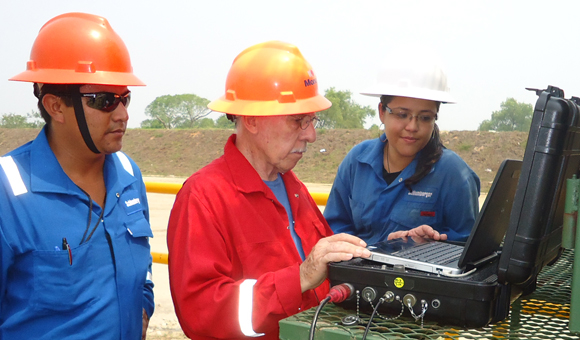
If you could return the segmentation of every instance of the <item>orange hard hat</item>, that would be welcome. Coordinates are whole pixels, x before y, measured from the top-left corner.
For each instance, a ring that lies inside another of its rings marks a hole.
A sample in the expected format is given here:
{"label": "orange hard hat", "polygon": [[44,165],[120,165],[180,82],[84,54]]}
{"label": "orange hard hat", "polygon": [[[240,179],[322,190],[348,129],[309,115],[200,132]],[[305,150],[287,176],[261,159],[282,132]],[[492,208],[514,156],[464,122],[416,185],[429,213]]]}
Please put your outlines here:
{"label": "orange hard hat", "polygon": [[271,41],[248,47],[235,58],[228,74],[226,82],[225,95],[207,105],[212,110],[234,115],[251,116],[263,116],[286,115],[316,112],[324,110],[331,106],[331,102],[318,93],[317,79],[310,65],[304,58],[298,48],[294,45],[278,41]]}
{"label": "orange hard hat", "polygon": [[122,40],[114,31],[106,19],[95,15],[83,13],[65,13],[50,20],[41,28],[32,48],[30,59],[27,63],[27,70],[15,76],[9,80],[39,83],[62,84],[95,84],[106,85],[135,86],[146,85],[134,75],[128,51]]}

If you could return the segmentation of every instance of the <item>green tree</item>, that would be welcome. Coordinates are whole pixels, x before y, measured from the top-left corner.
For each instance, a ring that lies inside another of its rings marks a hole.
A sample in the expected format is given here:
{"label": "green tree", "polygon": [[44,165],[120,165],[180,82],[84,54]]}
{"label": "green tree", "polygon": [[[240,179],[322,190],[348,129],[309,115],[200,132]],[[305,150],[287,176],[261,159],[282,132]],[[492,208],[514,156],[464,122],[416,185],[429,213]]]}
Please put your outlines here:
{"label": "green tree", "polygon": [[7,128],[38,128],[43,126],[44,122],[41,117],[39,112],[33,110],[25,116],[12,113],[5,114],[0,117],[0,127]]}
{"label": "green tree", "polygon": [[198,128],[204,129],[211,128],[215,128],[215,123],[213,119],[209,118],[204,118],[198,121],[197,122],[195,127]]}
{"label": "green tree", "polygon": [[227,119],[227,117],[224,113],[224,115],[219,116],[217,120],[216,121],[215,127],[221,129],[234,129],[235,127],[235,123]]}
{"label": "green tree", "polygon": [[533,112],[533,108],[531,104],[517,102],[514,98],[507,98],[506,101],[502,102],[500,106],[502,108],[498,111],[494,111],[492,114],[491,120],[484,120],[479,126],[478,131],[484,131],[494,130],[497,131],[522,131],[527,132],[530,128]]}
{"label": "green tree", "polygon": [[146,129],[163,129],[164,127],[164,125],[159,120],[155,119],[147,119],[141,122],[141,128]]}
{"label": "green tree", "polygon": [[369,106],[362,106],[354,102],[350,91],[337,91],[333,86],[325,91],[325,97],[332,102],[332,106],[328,109],[320,112],[318,114],[322,122],[321,128],[334,128],[357,129],[364,127],[364,122],[367,117],[373,117],[375,114],[375,110]]}
{"label": "green tree", "polygon": [[[150,104],[146,107],[145,112],[146,116],[153,118],[147,120],[142,123],[142,127],[153,128],[160,125],[164,129],[181,128],[191,128],[196,127],[198,121],[207,116],[212,111],[207,108],[209,100],[198,96],[194,94],[183,94],[179,95],[166,95],[158,97]],[[155,119],[159,124],[151,122]]]}

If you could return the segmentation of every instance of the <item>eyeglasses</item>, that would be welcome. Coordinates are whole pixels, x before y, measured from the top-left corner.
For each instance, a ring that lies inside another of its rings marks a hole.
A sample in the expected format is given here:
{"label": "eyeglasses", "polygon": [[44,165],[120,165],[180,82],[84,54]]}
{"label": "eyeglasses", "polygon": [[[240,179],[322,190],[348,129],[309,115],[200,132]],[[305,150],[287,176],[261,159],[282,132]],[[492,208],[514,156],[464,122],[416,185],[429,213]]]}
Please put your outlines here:
{"label": "eyeglasses", "polygon": [[383,107],[388,113],[393,115],[397,121],[404,122],[406,121],[411,122],[414,117],[417,120],[418,124],[424,125],[428,125],[433,123],[437,118],[437,114],[423,114],[413,115],[404,111],[400,109],[394,109],[394,110],[383,104]]}
{"label": "eyeglasses", "polygon": [[99,92],[97,93],[80,93],[81,97],[85,97],[89,98],[87,105],[92,108],[102,111],[107,112],[112,112],[118,107],[119,103],[123,103],[126,109],[129,105],[131,97],[131,92],[121,95],[115,93],[107,92]]}
{"label": "eyeglasses", "polygon": [[303,117],[295,119],[295,120],[299,125],[302,130],[306,130],[312,122],[313,125],[315,129],[320,127],[321,123],[321,121],[319,117],[315,116],[303,116]]}

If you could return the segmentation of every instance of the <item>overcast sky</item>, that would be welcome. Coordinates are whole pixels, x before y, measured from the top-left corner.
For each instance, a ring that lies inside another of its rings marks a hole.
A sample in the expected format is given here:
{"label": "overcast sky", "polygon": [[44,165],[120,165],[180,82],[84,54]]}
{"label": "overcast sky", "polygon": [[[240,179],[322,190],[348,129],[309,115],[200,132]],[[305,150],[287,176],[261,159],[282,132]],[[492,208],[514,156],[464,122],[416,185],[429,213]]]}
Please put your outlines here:
{"label": "overcast sky", "polygon": [[551,84],[564,89],[567,97],[580,95],[580,45],[578,41],[580,1],[503,0],[469,1],[434,0],[418,1],[365,0],[299,1],[250,0],[236,1],[182,1],[115,0],[86,1],[36,0],[16,1],[2,0],[0,7],[0,40],[2,64],[0,71],[0,113],[26,114],[37,107],[31,84],[6,80],[25,70],[32,45],[41,26],[51,18],[62,13],[78,11],[104,16],[124,41],[130,52],[135,74],[146,83],[147,87],[132,87],[129,127],[137,127],[145,118],[144,109],[158,96],[191,93],[212,100],[222,95],[228,70],[235,56],[250,45],[270,40],[281,40],[297,45],[316,73],[321,93],[329,87],[352,91],[355,102],[376,108],[378,99],[358,94],[376,80],[376,70],[390,53],[409,54],[408,45],[442,61],[448,77],[448,84],[458,103],[441,106],[438,124],[442,130],[475,130],[484,119],[490,119],[492,112],[500,109],[500,103],[510,96],[521,102],[534,104],[537,97],[534,93],[526,91],[526,87],[544,88]]}

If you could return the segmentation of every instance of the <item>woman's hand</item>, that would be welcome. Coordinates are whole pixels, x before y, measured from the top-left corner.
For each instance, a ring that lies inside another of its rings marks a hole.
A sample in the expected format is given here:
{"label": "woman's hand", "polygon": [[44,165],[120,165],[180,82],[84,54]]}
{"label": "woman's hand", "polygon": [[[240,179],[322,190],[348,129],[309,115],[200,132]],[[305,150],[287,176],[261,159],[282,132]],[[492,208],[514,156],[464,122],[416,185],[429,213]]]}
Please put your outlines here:
{"label": "woman's hand", "polygon": [[423,243],[429,240],[443,241],[447,240],[447,234],[441,234],[428,225],[422,225],[417,227],[410,230],[400,231],[393,232],[388,235],[388,240],[396,239],[401,238],[407,241],[409,237],[416,243]]}

